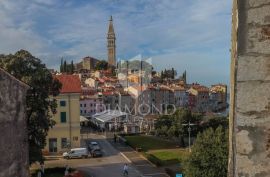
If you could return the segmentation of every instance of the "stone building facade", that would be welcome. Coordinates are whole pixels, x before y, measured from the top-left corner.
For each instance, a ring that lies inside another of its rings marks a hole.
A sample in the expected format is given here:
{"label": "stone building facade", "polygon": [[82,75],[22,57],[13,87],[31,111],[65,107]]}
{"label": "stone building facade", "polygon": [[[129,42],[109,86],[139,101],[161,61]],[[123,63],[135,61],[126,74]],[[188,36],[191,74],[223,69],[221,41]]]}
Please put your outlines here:
{"label": "stone building facade", "polygon": [[270,170],[269,166],[270,162],[270,0],[233,0],[232,36],[231,57],[231,68],[230,113],[230,136],[229,153],[229,177],[266,177],[270,176]]}
{"label": "stone building facade", "polygon": [[89,71],[93,71],[95,69],[96,65],[96,64],[99,60],[93,57],[87,56],[88,57],[84,57],[81,61],[81,62],[75,64],[75,68],[76,72],[83,74],[84,73],[88,73]]}
{"label": "stone building facade", "polygon": [[0,68],[0,125],[1,129],[0,134],[0,150],[1,154],[0,163],[0,177],[27,177],[29,174],[28,139],[27,135],[26,112],[26,96],[27,90],[29,86],[18,80]]}

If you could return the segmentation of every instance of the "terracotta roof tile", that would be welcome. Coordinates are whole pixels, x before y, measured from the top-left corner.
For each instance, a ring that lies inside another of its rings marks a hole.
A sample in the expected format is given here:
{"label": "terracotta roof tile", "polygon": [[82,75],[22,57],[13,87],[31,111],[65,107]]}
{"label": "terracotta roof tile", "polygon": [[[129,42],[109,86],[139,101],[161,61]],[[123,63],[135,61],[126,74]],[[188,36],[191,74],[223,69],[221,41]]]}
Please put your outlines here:
{"label": "terracotta roof tile", "polygon": [[106,96],[113,95],[114,95],[114,92],[110,91],[106,91],[108,92],[102,92],[102,94]]}
{"label": "terracotta roof tile", "polygon": [[69,75],[63,74],[61,75],[55,75],[54,77],[59,80],[62,84],[62,88],[60,92],[61,93],[81,93],[81,85],[80,80],[78,75]]}
{"label": "terracotta roof tile", "polygon": [[191,86],[192,88],[200,92],[209,92],[209,88],[206,87],[198,84],[195,84]]}

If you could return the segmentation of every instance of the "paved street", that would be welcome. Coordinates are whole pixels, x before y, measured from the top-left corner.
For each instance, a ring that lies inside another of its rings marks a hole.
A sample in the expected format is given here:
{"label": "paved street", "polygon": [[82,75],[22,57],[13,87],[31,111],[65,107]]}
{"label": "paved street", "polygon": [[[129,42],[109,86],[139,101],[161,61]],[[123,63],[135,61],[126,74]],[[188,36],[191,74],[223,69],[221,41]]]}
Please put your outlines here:
{"label": "paved street", "polygon": [[86,177],[103,177],[108,176],[115,177],[119,177],[123,176],[122,171],[123,173],[123,167],[126,162],[129,166],[129,177],[165,177],[167,176],[162,170],[155,167],[130,147],[117,143],[116,144],[110,139],[107,141],[103,135],[99,135],[91,133],[84,136],[85,140],[82,142],[82,146],[86,146],[86,142],[94,141],[98,142],[101,148],[103,153],[103,157],[97,158],[79,159],[75,159],[67,160],[59,157],[51,158],[45,161],[45,166],[48,167],[66,166],[67,165],[70,167],[76,168],[85,173]]}
{"label": "paved street", "polygon": [[129,163],[129,161],[122,156],[119,151],[112,147],[110,143],[101,135],[91,134],[88,135],[89,141],[97,141],[100,145],[102,149],[103,155],[103,157],[99,158],[77,159],[65,160],[67,159],[57,158],[45,161],[45,166],[48,167],[64,166],[67,165],[78,169],[84,172],[89,176],[98,177],[112,176],[113,177],[123,176],[122,174],[122,170],[125,163],[129,164],[129,176],[132,177],[139,177],[141,176],[139,172],[135,169],[133,165]]}
{"label": "paved street", "polygon": [[121,152],[128,160],[129,162],[133,164],[138,171],[144,176],[151,177],[166,177],[168,176],[164,171],[162,168],[158,168],[151,163],[147,160],[141,155],[130,147],[121,143],[113,143],[115,142],[111,139],[109,139],[109,142],[111,142],[111,145]]}

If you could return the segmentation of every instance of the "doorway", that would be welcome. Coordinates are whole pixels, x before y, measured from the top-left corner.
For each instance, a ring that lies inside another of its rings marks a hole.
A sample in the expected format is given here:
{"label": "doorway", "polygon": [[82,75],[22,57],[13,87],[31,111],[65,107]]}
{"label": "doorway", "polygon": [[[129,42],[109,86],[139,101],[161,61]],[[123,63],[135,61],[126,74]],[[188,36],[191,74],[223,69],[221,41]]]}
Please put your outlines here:
{"label": "doorway", "polygon": [[57,152],[57,138],[50,138],[49,141],[49,151],[50,153],[54,153]]}

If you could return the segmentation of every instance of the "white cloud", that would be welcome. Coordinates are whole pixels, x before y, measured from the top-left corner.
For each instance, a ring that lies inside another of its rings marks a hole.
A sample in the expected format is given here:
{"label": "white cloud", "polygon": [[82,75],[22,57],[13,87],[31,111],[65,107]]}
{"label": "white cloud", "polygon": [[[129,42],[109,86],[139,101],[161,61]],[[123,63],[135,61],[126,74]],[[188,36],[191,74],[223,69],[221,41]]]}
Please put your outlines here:
{"label": "white cloud", "polygon": [[[214,61],[223,62],[228,56],[230,36],[230,19],[231,3],[226,0],[196,0],[192,1],[180,0],[151,0],[147,1],[141,0],[117,0],[113,1],[107,0],[80,1],[40,0],[2,0],[0,3],[0,39],[5,42],[0,42],[0,49],[1,53],[12,53],[22,48],[29,50],[33,54],[43,58],[49,67],[56,67],[59,63],[60,57],[63,56],[69,59],[77,60],[84,56],[90,55],[94,57],[106,59],[106,35],[109,16],[113,14],[116,34],[117,36],[117,56],[121,58],[127,58],[141,53],[147,56],[154,56],[153,61],[157,60],[159,68],[164,67],[179,66],[179,70],[183,70],[183,64],[194,75],[205,75],[205,80],[220,80],[226,82],[228,79],[228,72],[224,71],[227,75],[218,74],[214,77],[211,68],[221,68],[220,64]],[[208,71],[202,71],[197,68],[200,64],[204,64]],[[229,61],[224,63],[229,67]],[[179,58],[186,58],[180,61]]]}

